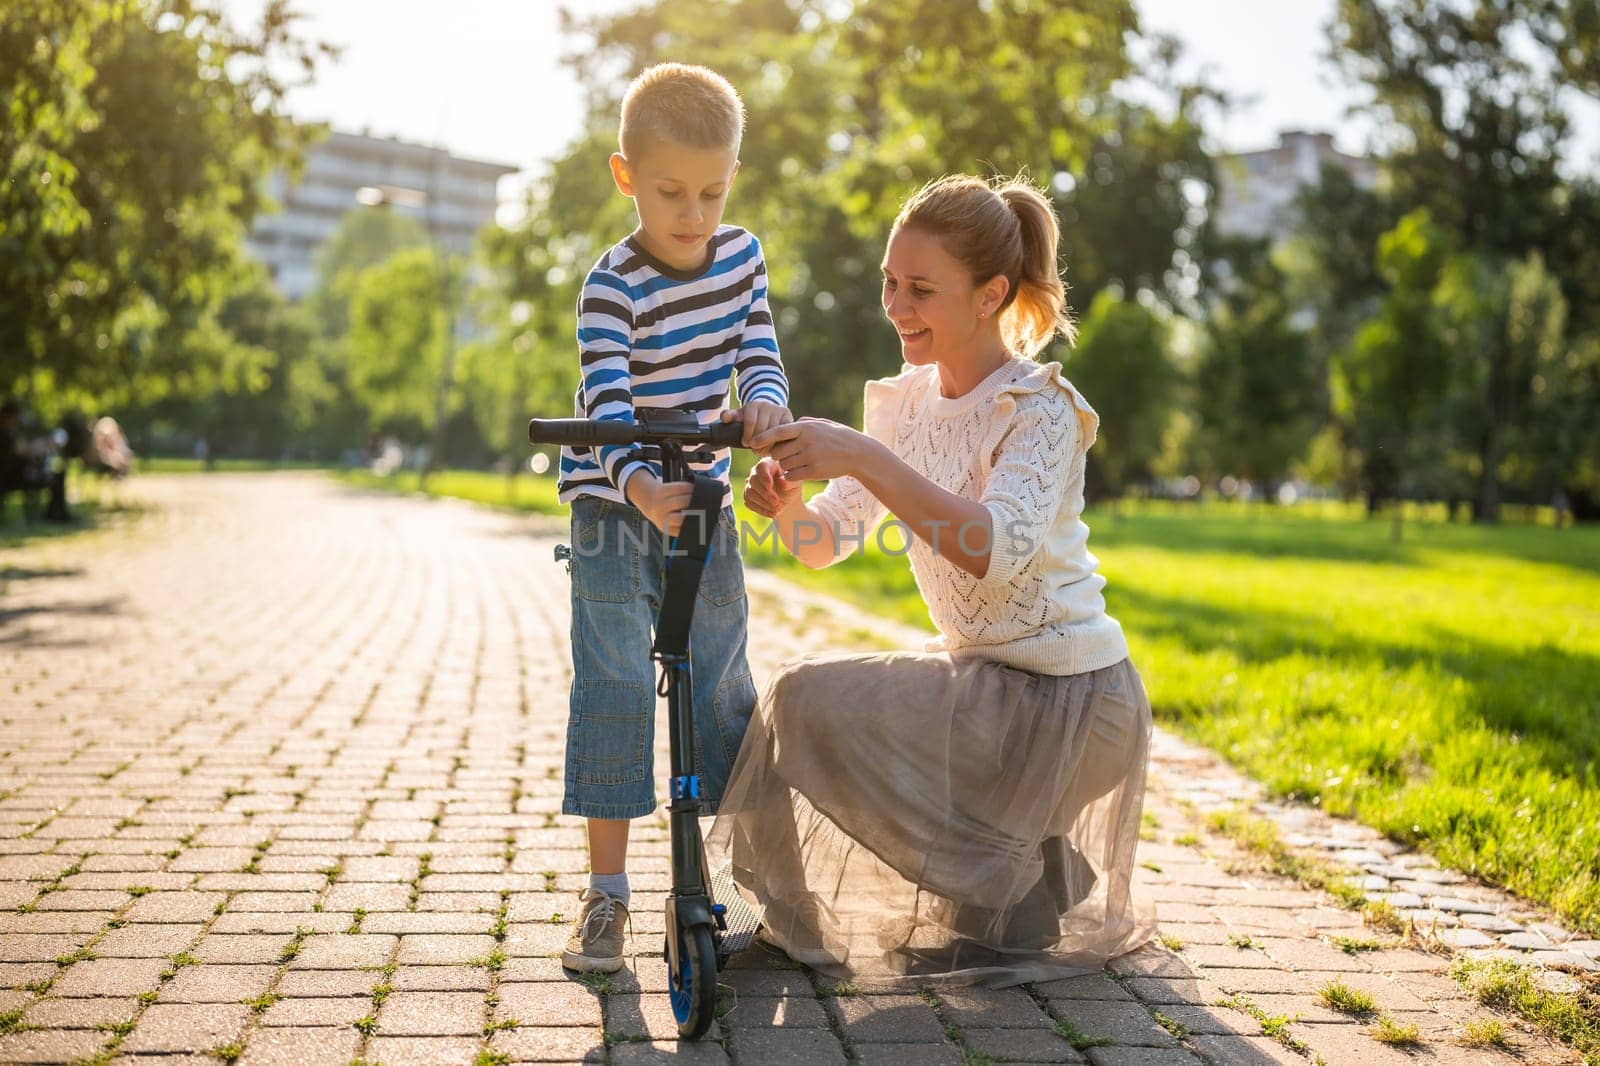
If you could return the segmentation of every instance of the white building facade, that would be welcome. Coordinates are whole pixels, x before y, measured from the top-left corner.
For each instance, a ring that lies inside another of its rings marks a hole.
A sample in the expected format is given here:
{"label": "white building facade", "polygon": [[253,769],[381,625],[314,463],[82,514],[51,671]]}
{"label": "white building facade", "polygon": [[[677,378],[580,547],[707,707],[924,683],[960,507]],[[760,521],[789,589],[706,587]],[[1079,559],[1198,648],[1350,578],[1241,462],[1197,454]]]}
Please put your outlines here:
{"label": "white building facade", "polygon": [[1348,155],[1334,148],[1331,133],[1286,131],[1279,134],[1279,144],[1274,148],[1224,157],[1218,161],[1218,200],[1215,224],[1222,234],[1279,240],[1287,236],[1296,223],[1293,207],[1295,198],[1305,188],[1320,183],[1322,167],[1328,164],[1348,171],[1361,188],[1371,188],[1377,182],[1378,168],[1371,159]]}
{"label": "white building facade", "polygon": [[440,248],[462,255],[469,251],[478,231],[496,218],[498,179],[517,170],[514,166],[457,157],[442,149],[365,135],[335,132],[308,149],[300,180],[291,186],[282,171],[271,176],[267,190],[282,210],[256,217],[246,248],[266,265],[279,289],[291,300],[301,299],[317,285],[315,258],[318,247],[334,233],[346,212],[379,203],[420,221]]}

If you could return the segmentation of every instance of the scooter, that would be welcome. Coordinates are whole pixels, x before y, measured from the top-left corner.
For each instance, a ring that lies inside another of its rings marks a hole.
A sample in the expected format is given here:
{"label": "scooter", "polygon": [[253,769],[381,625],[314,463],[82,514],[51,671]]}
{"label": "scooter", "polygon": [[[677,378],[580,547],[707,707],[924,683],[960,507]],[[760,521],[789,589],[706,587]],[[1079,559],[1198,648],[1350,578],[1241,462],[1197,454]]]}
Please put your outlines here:
{"label": "scooter", "polygon": [[[700,822],[700,782],[694,757],[689,640],[694,603],[721,507],[723,486],[714,479],[695,475],[688,463],[713,461],[715,448],[740,445],[743,427],[735,422],[701,426],[691,412],[636,410],[634,422],[580,419],[532,419],[529,424],[530,444],[597,448],[614,445],[634,445],[631,456],[660,463],[663,481],[694,484],[679,535],[669,544],[666,580],[651,655],[662,666],[658,692],[668,704],[670,760],[670,824],[672,889],[667,898],[664,955],[668,967],[670,1003],[682,1037],[693,1040],[704,1035],[715,1017],[716,975],[722,963],[752,942],[761,920],[733,888],[730,871],[724,868],[709,880]],[[557,560],[571,556],[557,546]]]}

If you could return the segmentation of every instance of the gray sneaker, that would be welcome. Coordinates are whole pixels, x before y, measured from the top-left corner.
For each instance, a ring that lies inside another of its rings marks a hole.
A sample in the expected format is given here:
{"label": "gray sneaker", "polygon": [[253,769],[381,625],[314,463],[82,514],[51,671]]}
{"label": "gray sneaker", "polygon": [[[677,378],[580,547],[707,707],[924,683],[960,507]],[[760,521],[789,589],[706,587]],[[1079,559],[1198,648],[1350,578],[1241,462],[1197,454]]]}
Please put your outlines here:
{"label": "gray sneaker", "polygon": [[582,910],[574,922],[573,933],[569,939],[562,957],[563,967],[578,972],[616,972],[623,967],[624,928],[628,920],[628,908],[618,899],[592,887],[581,892]]}

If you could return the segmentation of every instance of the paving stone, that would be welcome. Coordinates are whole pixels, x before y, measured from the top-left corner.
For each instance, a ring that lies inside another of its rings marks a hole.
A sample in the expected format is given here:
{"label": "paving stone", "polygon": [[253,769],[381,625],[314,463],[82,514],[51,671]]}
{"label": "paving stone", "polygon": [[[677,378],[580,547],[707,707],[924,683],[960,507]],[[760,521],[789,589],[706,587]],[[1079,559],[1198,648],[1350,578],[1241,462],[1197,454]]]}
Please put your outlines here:
{"label": "paving stone", "polygon": [[[1013,1029],[989,1029],[964,1030],[963,1039],[968,1047],[995,1060],[1013,1062],[1018,1061],[1044,1063],[1081,1063],[1086,1060],[1064,1039],[1050,1030],[1033,1028]],[[954,1062],[961,1062],[961,1056],[952,1047],[950,1052],[955,1053]]]}
{"label": "paving stone", "polygon": [[[645,994],[625,993],[611,995],[606,998],[605,1011],[605,1033],[614,1039],[659,1041],[677,1039],[678,1027],[667,996],[663,994]],[[722,1030],[721,1023],[713,1023],[707,1039],[714,1039]]]}
{"label": "paving stone", "polygon": [[879,1043],[902,1042],[939,1042],[943,1037],[943,1025],[931,1006],[916,996],[904,995],[883,995],[877,996],[831,997],[822,1001],[837,1021],[840,1033],[848,1040]]}
{"label": "paving stone", "polygon": [[475,1034],[482,1031],[486,1012],[483,996],[475,993],[441,992],[393,992],[378,1011],[378,1032],[385,1036],[445,1036]]}
{"label": "paving stone", "polygon": [[149,1006],[140,1017],[134,1029],[124,1040],[119,1050],[129,1054],[144,1052],[207,1052],[213,1048],[231,1043],[243,1032],[248,1019],[248,1010],[244,1006],[217,1004],[157,1004]]}
{"label": "paving stone", "polygon": [[334,998],[286,998],[271,1005],[260,1017],[261,1025],[271,1027],[349,1026],[357,1020],[372,1013],[372,1000],[365,997],[338,997]]}
{"label": "paving stone", "polygon": [[462,965],[487,956],[496,946],[493,937],[486,935],[442,935],[416,934],[401,937],[397,961],[402,965],[418,964],[425,965]]}
{"label": "paving stone", "polygon": [[82,934],[24,934],[8,936],[5,942],[5,959],[10,962],[39,962],[52,961],[58,957],[72,952],[86,943],[90,937]]}
{"label": "paving stone", "polygon": [[1076,1000],[1081,999],[1114,1000],[1127,1000],[1132,998],[1130,992],[1120,984],[1103,974],[1091,974],[1085,976],[1066,978],[1036,983],[1036,989],[1048,999]]}
{"label": "paving stone", "polygon": [[1122,1047],[1091,1047],[1086,1053],[1092,1066],[1193,1066],[1200,1061],[1191,1053],[1180,1048]]}
{"label": "paving stone", "polygon": [[600,1028],[574,1025],[523,1027],[496,1031],[488,1043],[492,1051],[506,1054],[512,1062],[591,1062],[599,1064],[605,1062],[605,1048]]}
{"label": "paving stone", "polygon": [[1471,948],[1492,946],[1497,943],[1493,938],[1482,932],[1472,929],[1445,929],[1439,931],[1435,934],[1440,941],[1455,948]]}
{"label": "paving stone", "polygon": [[1177,1046],[1174,1038],[1157,1024],[1149,1012],[1138,1003],[1080,1000],[1065,1002],[1052,1008],[1058,1016],[1069,1021],[1080,1031],[1089,1037],[1111,1039],[1120,1044],[1150,1047],[1166,1047]]}
{"label": "paving stone", "polygon": [[1020,988],[993,990],[981,988],[949,988],[938,993],[943,1015],[948,1021],[964,1030],[984,1028],[1051,1028],[1053,1022],[1028,993]]}
{"label": "paving stone", "polygon": [[385,1066],[472,1066],[476,1061],[480,1043],[477,1039],[461,1037],[407,1037],[375,1036],[368,1043],[365,1058],[369,1061],[381,1063]]}
{"label": "paving stone", "polygon": [[343,969],[382,966],[389,961],[398,943],[398,937],[364,933],[355,935],[333,934],[310,937],[304,940],[297,955],[290,963],[291,969]]}
{"label": "paving stone", "polygon": [[1510,933],[1537,937],[1548,942],[1541,934],[1524,932],[1521,925],[1515,921],[1497,914],[1465,913],[1459,915],[1461,924],[1467,927],[1490,933]]}
{"label": "paving stone", "polygon": [[1535,951],[1528,956],[1540,965],[1589,973],[1600,973],[1600,961],[1585,955],[1570,951]]}
{"label": "paving stone", "polygon": [[809,977],[798,971],[725,970],[719,976],[719,983],[726,985],[742,999],[746,997],[773,997],[816,996]]}
{"label": "paving stone", "polygon": [[178,974],[160,987],[158,1002],[177,1003],[241,1003],[258,997],[267,991],[277,973],[275,965],[241,965],[203,964],[182,968]]}
{"label": "paving stone", "polygon": [[520,1026],[586,1026],[599,1027],[602,1023],[601,999],[586,986],[576,983],[521,983],[502,980],[496,989],[499,1001],[492,1016],[497,1023],[515,1019]]}
{"label": "paving stone", "polygon": [[1216,1066],[1305,1066],[1307,1059],[1266,1037],[1221,1036],[1197,1035],[1190,1040],[1205,1061]]}
{"label": "paving stone", "polygon": [[156,988],[160,981],[160,975],[168,969],[169,963],[164,959],[99,959],[76,963],[57,976],[50,989],[53,995],[67,997],[83,997],[135,995]]}
{"label": "paving stone", "polygon": [[[402,967],[390,981],[396,990],[409,991],[487,991],[491,982],[489,971],[480,967],[419,965]],[[510,963],[502,972],[505,978],[512,979]],[[558,970],[560,963],[556,960],[547,960],[555,963]]]}
{"label": "paving stone", "polygon": [[[721,1046],[714,1043],[699,1042],[655,1041],[651,1042],[632,1042],[615,1046],[611,1049],[609,1061],[614,1066],[726,1066],[731,1060]],[[604,1055],[597,1048],[582,1059],[583,1064],[606,1062]]]}
{"label": "paving stone", "polygon": [[284,996],[317,998],[322,997],[367,996],[374,987],[385,982],[386,978],[379,971],[290,971],[283,974],[275,990]]}
{"label": "paving stone", "polygon": [[72,1062],[92,1058],[107,1042],[107,1034],[88,1030],[58,1029],[0,1035],[0,1061],[8,1063],[53,1063]]}
{"label": "paving stone", "polygon": [[1330,1063],[1359,1063],[1363,1066],[1405,1066],[1413,1061],[1406,1053],[1379,1042],[1371,1036],[1370,1026],[1342,1024],[1320,1024],[1306,1022],[1293,1026],[1294,1035],[1305,1043],[1314,1053],[1319,1054]]}
{"label": "paving stone", "polygon": [[843,1048],[836,1037],[828,1031],[753,1028],[733,1030],[729,1035],[728,1042],[734,1063],[744,1066],[844,1066],[847,1060]]}
{"label": "paving stone", "polygon": [[45,1029],[94,1029],[102,1025],[110,1026],[132,1018],[140,1009],[136,999],[128,997],[105,997],[82,999],[44,999],[33,1002],[23,1013],[22,1021],[25,1025]]}
{"label": "paving stone", "polygon": [[93,950],[98,957],[165,958],[182,952],[193,945],[200,935],[203,927],[196,925],[162,925],[156,926],[140,925],[111,930],[95,942]]}
{"label": "paving stone", "polygon": [[263,1029],[250,1032],[244,1055],[238,1061],[238,1066],[345,1066],[357,1057],[361,1036],[354,1029],[323,1028]]}
{"label": "paving stone", "polygon": [[1498,910],[1493,903],[1447,896],[1430,896],[1426,902],[1430,908],[1460,915],[1467,914],[1494,914]]}
{"label": "paving stone", "polygon": [[245,964],[277,963],[293,938],[289,935],[275,934],[240,934],[207,934],[190,952],[205,963]]}
{"label": "paving stone", "polygon": [[829,1026],[829,1018],[821,1003],[813,996],[768,997],[738,996],[732,1007],[720,1020],[722,1025],[728,1028],[769,1027],[788,1028],[825,1028]]}

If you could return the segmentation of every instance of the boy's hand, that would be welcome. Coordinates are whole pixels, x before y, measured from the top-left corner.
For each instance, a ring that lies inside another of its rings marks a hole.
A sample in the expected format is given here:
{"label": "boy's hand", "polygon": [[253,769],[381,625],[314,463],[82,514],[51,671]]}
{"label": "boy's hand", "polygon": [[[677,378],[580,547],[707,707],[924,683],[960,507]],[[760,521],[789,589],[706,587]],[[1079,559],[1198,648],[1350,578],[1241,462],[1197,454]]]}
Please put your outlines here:
{"label": "boy's hand", "polygon": [[660,530],[668,536],[677,536],[681,529],[685,510],[689,504],[693,489],[692,482],[662,483],[651,473],[639,471],[626,482],[626,495],[629,503],[638,509]]}
{"label": "boy's hand", "polygon": [[801,500],[801,482],[788,480],[782,476],[779,464],[771,458],[762,458],[748,475],[744,497],[744,504],[755,513],[772,519]]}
{"label": "boy's hand", "polygon": [[774,427],[792,422],[794,418],[787,407],[762,400],[755,400],[735,410],[723,411],[721,418],[724,422],[741,422],[743,426],[742,445],[748,448],[757,436]]}

